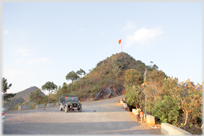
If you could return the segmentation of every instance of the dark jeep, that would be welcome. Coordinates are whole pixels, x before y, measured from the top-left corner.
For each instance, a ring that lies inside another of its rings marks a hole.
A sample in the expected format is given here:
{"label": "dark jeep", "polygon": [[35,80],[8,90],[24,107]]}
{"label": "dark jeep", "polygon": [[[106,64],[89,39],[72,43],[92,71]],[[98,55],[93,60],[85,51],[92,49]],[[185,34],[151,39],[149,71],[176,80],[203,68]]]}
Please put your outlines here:
{"label": "dark jeep", "polygon": [[77,110],[80,112],[82,111],[82,105],[78,99],[78,97],[73,95],[62,95],[61,97],[60,95],[59,108],[60,111],[64,110],[66,114],[68,111]]}

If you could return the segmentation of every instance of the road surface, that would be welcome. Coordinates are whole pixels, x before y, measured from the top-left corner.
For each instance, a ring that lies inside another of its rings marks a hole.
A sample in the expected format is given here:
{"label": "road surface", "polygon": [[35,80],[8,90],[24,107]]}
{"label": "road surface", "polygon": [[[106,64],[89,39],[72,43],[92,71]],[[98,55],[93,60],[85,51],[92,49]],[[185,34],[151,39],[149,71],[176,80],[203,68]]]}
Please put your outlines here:
{"label": "road surface", "polygon": [[[75,111],[66,113],[63,111],[59,111],[58,106],[42,108],[38,109],[33,109],[17,111],[10,111],[5,114],[6,119],[3,125],[3,134],[38,134],[36,135],[43,134],[84,134],[82,135],[99,134],[147,134],[145,135],[155,134],[155,131],[148,126],[144,123],[140,123],[136,122],[135,116],[130,112],[125,110],[119,103],[119,99],[123,96],[119,96],[114,98],[92,102],[82,102],[82,112]],[[156,134],[160,134],[157,130]]]}

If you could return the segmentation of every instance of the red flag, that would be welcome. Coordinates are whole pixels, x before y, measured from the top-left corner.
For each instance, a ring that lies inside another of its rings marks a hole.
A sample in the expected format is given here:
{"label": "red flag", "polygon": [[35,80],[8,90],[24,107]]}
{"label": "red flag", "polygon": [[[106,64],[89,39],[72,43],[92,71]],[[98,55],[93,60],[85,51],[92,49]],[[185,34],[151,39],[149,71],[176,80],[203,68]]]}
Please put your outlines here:
{"label": "red flag", "polygon": [[121,42],[121,38],[119,41],[119,45]]}

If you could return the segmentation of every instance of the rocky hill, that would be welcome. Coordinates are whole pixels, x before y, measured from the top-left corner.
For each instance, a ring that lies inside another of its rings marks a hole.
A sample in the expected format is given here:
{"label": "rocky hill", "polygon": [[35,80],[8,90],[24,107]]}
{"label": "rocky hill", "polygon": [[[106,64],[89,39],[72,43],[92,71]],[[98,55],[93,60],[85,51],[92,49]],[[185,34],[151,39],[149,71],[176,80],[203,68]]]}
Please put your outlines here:
{"label": "rocky hill", "polygon": [[[143,74],[147,66],[141,61],[135,59],[128,54],[123,52],[122,53],[118,53],[111,56],[99,62],[96,66],[96,67],[91,70],[90,71],[87,75],[82,78],[74,82],[73,86],[73,90],[71,94],[76,95],[83,101],[84,100],[95,100],[104,99],[117,96],[122,94],[123,92],[124,94],[124,75],[127,69],[135,69]],[[70,94],[71,84],[67,85],[65,82],[62,87],[58,89],[58,94]],[[80,87],[80,82],[81,84],[81,90]]]}

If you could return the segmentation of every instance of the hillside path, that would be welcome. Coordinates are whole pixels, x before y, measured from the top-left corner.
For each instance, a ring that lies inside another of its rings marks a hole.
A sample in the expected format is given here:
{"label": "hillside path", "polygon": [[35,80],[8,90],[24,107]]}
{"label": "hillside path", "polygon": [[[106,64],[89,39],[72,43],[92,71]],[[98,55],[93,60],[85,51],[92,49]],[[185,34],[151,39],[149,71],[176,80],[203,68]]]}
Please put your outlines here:
{"label": "hillside path", "polygon": [[3,125],[3,134],[82,134],[86,135],[95,134],[143,134],[148,135],[157,134],[161,134],[159,129],[153,129],[145,123],[140,123],[136,122],[135,117],[131,112],[127,111],[119,104],[119,99],[123,96],[118,96],[120,97],[110,98],[110,99],[91,102],[82,102],[82,112],[75,111],[67,113],[63,111],[59,111],[58,106],[38,109],[34,109],[18,111],[10,111],[5,114],[6,119]]}

